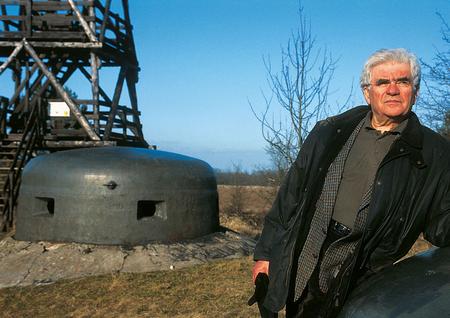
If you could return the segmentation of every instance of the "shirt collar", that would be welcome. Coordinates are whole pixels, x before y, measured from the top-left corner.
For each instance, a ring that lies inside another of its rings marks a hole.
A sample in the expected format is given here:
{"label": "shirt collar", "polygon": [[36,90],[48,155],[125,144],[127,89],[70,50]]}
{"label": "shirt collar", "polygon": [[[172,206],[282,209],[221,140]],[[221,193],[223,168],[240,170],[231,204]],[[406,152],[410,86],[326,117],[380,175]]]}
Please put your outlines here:
{"label": "shirt collar", "polygon": [[[386,133],[393,134],[401,134],[407,126],[409,118],[407,118],[404,120],[397,126],[392,130],[391,131],[387,131]],[[376,130],[372,127],[371,123],[372,111],[369,111],[366,115],[364,119],[364,123],[363,126],[365,129],[372,130]]]}

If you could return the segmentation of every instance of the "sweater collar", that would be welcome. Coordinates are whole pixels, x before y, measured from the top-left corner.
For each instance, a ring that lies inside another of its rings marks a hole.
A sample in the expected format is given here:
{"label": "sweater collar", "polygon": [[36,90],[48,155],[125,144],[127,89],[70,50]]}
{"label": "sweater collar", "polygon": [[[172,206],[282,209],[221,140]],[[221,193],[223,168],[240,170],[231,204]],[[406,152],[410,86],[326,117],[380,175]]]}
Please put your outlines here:
{"label": "sweater collar", "polygon": [[[330,118],[329,121],[335,126],[337,130],[348,130],[348,133],[351,133],[358,123],[371,111],[370,107],[366,105],[362,105],[354,108],[348,111],[336,116]],[[418,149],[422,149],[423,143],[423,135],[422,126],[417,116],[414,112],[410,112],[408,120],[399,138],[412,147]]]}

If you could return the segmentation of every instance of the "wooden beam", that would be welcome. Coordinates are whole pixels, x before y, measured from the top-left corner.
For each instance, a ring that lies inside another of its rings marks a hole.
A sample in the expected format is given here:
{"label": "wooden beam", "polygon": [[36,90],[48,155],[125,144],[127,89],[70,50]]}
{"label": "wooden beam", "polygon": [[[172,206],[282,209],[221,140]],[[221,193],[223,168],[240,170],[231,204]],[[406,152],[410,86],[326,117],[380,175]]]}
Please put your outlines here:
{"label": "wooden beam", "polygon": [[[76,32],[58,31],[48,31],[44,32],[33,32],[30,40],[35,39],[48,39],[57,41],[76,40],[85,40],[86,36],[85,32],[80,31]],[[26,31],[10,31],[8,32],[4,31],[0,33],[0,38],[15,39],[22,39],[26,35]]]}
{"label": "wooden beam", "polygon": [[[124,117],[122,117],[123,113],[119,113],[122,114],[118,117],[120,118],[115,118],[114,121],[115,124],[119,124],[122,125],[118,128],[122,127],[133,129],[140,126],[135,124],[135,123],[129,121]],[[101,119],[106,120],[105,116],[101,116],[100,115]],[[140,139],[138,135],[136,134],[135,133],[136,138],[138,138]],[[112,128],[117,128],[119,127],[116,125]]]}
{"label": "wooden beam", "polygon": [[[91,48],[93,49],[102,48],[102,43],[93,43],[89,42],[85,43],[77,42],[48,42],[28,41],[28,43],[34,47],[39,48],[39,47],[46,48]],[[0,41],[0,47],[9,47],[16,46],[18,42],[14,41]]]}
{"label": "wooden beam", "polygon": [[[31,90],[34,92],[32,99],[30,103],[32,106],[37,101],[46,90],[50,83],[50,79],[48,79],[40,86],[38,85],[44,76],[45,75],[41,72],[35,81],[31,86]],[[13,95],[8,104],[8,108],[13,105],[18,97],[19,97],[22,90],[25,86],[26,82],[24,79],[17,87]],[[75,69],[75,67],[71,65],[65,73],[62,79],[61,78],[61,83],[65,83],[65,82],[71,75]],[[64,61],[59,61],[56,65],[54,71],[59,72],[64,65]],[[33,74],[38,65],[34,64],[31,71]]]}
{"label": "wooden beam", "polygon": [[28,59],[25,63],[25,80],[24,78],[25,86],[25,95],[23,101],[24,99],[24,108],[25,112],[29,112],[30,110],[29,106],[30,90],[30,76],[31,78],[29,62]]}
{"label": "wooden beam", "polygon": [[27,18],[26,17],[18,15],[6,15],[6,12],[3,16],[3,12],[1,17],[0,15],[0,20],[5,21],[12,20],[23,21]]}
{"label": "wooden beam", "polygon": [[122,0],[123,5],[124,15],[126,22],[125,24],[126,28],[126,32],[127,38],[126,45],[129,52],[129,58],[133,59],[132,60],[132,63],[136,65],[138,68],[138,62],[135,50],[135,46],[133,34],[132,29],[133,28],[130,19],[128,0]]}
{"label": "wooden beam", "polygon": [[[9,102],[8,108],[11,106],[15,103],[17,98],[19,97],[21,92],[25,86],[26,82],[24,79],[18,86],[15,90],[15,91]],[[38,67],[38,65],[36,64],[32,66],[31,72],[31,74],[32,76]],[[41,80],[43,76],[37,76],[39,77],[35,80]]]}
{"label": "wooden beam", "polygon": [[76,15],[82,26],[84,30],[91,42],[98,42],[98,40],[94,34],[95,30],[91,30],[91,29],[86,21],[74,3],[73,0],[68,0],[69,3]]}
{"label": "wooden beam", "polygon": [[[6,6],[2,4],[0,7],[1,7],[1,14],[2,16],[6,16],[7,14]],[[9,28],[9,24],[5,21],[3,21],[5,31],[9,31],[10,30]]]}
{"label": "wooden beam", "polygon": [[138,117],[137,112],[137,108],[138,110],[137,101],[137,96],[135,84],[136,81],[129,75],[128,75],[126,80],[131,104],[131,107],[133,111],[133,122],[137,125],[138,129],[136,131],[138,137],[145,141],[144,138],[142,131],[140,128],[141,127],[139,115]]}
{"label": "wooden beam", "polygon": [[26,36],[29,37],[33,36],[32,35],[32,24],[31,26],[32,19],[31,21],[32,15],[32,10],[31,8],[32,0],[27,0],[25,6],[25,17],[26,15],[25,24]]}
{"label": "wooden beam", "polygon": [[[142,140],[139,140],[141,139],[135,136],[127,135],[126,136],[128,140],[130,140],[138,142],[142,142]],[[112,132],[111,135],[111,137],[121,139],[123,138],[123,134]]]}
{"label": "wooden beam", "polygon": [[49,148],[65,148],[78,147],[76,148],[83,147],[95,147],[112,146],[116,146],[116,141],[72,141],[68,140],[64,141],[58,141],[44,140],[43,142],[44,146],[48,147]]}
{"label": "wooden beam", "polygon": [[[106,93],[101,87],[99,84],[98,89],[99,87],[99,93],[105,101],[111,105],[112,103],[111,99],[109,97]],[[86,78],[90,81],[92,80],[91,77],[91,75],[86,71],[84,67],[80,66],[79,69]],[[99,103],[100,105],[100,100]]]}
{"label": "wooden beam", "polygon": [[[98,118],[99,104],[99,76],[100,60],[95,52],[91,51],[90,53],[91,71],[92,78],[91,82],[92,88],[93,110],[94,120],[94,131],[99,135],[99,122]],[[89,25],[91,30],[95,30],[95,9],[92,3],[89,7],[89,18],[91,18],[91,21]]]}
{"label": "wooden beam", "polygon": [[[32,9],[38,11],[55,11],[70,10],[71,8],[70,4],[68,2],[64,1],[49,1],[43,2],[37,1],[32,3]],[[93,5],[94,1],[92,0],[85,0],[83,1],[74,1],[75,6],[76,5],[89,6]]]}
{"label": "wooden beam", "polygon": [[77,68],[75,64],[71,64],[68,68],[64,73],[62,77],[62,78],[59,79],[59,82],[61,85],[62,88],[64,84],[69,78]]}
{"label": "wooden beam", "polygon": [[23,47],[23,43],[18,44],[18,46],[16,42],[16,47],[7,59],[0,67],[0,76],[12,61],[18,54],[22,49]]}
{"label": "wooden beam", "polygon": [[113,98],[106,128],[105,129],[104,138],[105,140],[109,140],[110,135],[113,125],[113,120],[116,115],[117,111],[117,108],[120,98],[124,82],[127,71],[125,67],[123,66],[122,66],[119,73]]}
{"label": "wooden beam", "polygon": [[134,61],[129,61],[128,58],[129,56],[124,53],[120,53],[117,49],[109,47],[105,44],[103,51],[102,49],[99,53],[103,58],[107,59],[107,58],[118,63],[118,66],[124,66],[130,69],[134,70],[139,71],[139,66],[132,62]]}
{"label": "wooden beam", "polygon": [[[68,16],[58,13],[46,13],[45,15],[39,16],[33,16],[32,18],[33,22],[32,25],[40,27],[41,26],[44,21],[50,29],[53,26],[63,26],[70,27],[72,22],[74,21],[78,21],[77,17],[72,15],[68,15]],[[86,21],[91,22],[95,20],[95,17],[89,17],[89,16],[84,18]],[[51,32],[51,29],[50,31],[47,32]]]}
{"label": "wooden beam", "polygon": [[24,47],[37,64],[46,77],[51,81],[51,83],[61,97],[66,103],[77,120],[80,124],[86,131],[91,140],[100,140],[99,136],[94,132],[90,126],[88,121],[80,111],[78,107],[72,100],[64,89],[58,82],[54,75],[50,72],[42,61],[29,43],[25,40],[23,40]]}
{"label": "wooden beam", "polygon": [[[30,103],[32,105],[38,101],[39,101],[41,97],[47,89],[51,82],[49,78],[47,78],[45,82],[39,87],[37,87],[37,84],[38,80],[40,81],[44,75],[43,73],[39,75],[39,79],[33,84],[31,89],[35,92]],[[74,65],[70,65],[66,71],[65,70],[63,78],[60,81],[63,86],[66,81],[72,75],[76,68]],[[56,64],[54,71],[59,72],[62,67],[63,67],[65,62],[61,61]]]}
{"label": "wooden beam", "polygon": [[6,114],[8,111],[8,106],[9,102],[7,98],[3,97],[0,100],[1,109],[0,120],[0,134],[4,135],[5,133],[6,135]]}
{"label": "wooden beam", "polygon": [[103,42],[105,35],[106,27],[107,23],[109,20],[109,12],[110,8],[111,0],[106,0],[105,9],[104,7],[103,15],[103,19],[100,31],[99,41],[102,42]]}
{"label": "wooden beam", "polygon": [[[118,23],[125,24],[125,20],[120,17],[120,15],[110,11],[109,16],[115,20],[117,20],[117,25]],[[100,1],[96,1],[95,4],[96,7],[103,13],[105,12],[105,8],[101,3]]]}
{"label": "wooden beam", "polygon": [[20,62],[17,60],[15,60],[15,62],[13,66],[12,65],[13,74],[14,75],[12,75],[16,90],[21,80],[22,76],[21,75],[21,69]]}
{"label": "wooden beam", "polygon": [[25,5],[28,0],[1,0],[0,3],[0,5]]}
{"label": "wooden beam", "polygon": [[19,28],[20,30],[20,25],[19,23],[22,19],[18,20],[19,22],[15,22],[11,20],[3,20],[4,22],[8,27],[8,28],[4,30],[6,31],[4,32],[9,33],[13,32],[9,29],[9,26],[13,27],[17,29],[16,32]]}
{"label": "wooden beam", "polygon": [[[91,68],[91,85],[92,91],[93,109],[93,113],[98,116],[99,106],[99,71],[98,73],[99,65],[99,60],[97,56],[94,52],[90,52]],[[94,120],[94,129],[98,135],[99,132],[99,122],[98,120]]]}

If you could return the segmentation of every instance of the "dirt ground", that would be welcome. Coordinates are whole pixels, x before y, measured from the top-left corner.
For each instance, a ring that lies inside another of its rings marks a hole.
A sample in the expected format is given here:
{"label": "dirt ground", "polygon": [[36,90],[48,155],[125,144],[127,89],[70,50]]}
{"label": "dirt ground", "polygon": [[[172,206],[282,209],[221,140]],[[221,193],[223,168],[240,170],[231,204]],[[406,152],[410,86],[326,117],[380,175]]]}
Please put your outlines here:
{"label": "dirt ground", "polygon": [[[258,239],[263,225],[264,217],[270,208],[276,194],[276,189],[272,187],[254,186],[238,186],[218,185],[219,196],[220,218],[221,225],[238,232],[252,237]],[[409,257],[415,254],[429,249],[432,245],[425,240],[421,235],[414,245],[405,257]]]}

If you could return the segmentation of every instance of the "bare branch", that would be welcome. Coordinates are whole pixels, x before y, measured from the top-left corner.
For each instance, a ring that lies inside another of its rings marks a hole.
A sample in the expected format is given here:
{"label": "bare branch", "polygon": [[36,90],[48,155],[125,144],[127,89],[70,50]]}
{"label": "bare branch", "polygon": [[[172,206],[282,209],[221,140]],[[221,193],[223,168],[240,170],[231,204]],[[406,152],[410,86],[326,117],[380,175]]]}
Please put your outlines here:
{"label": "bare branch", "polygon": [[421,91],[421,97],[418,102],[416,111],[424,122],[431,128],[447,136],[450,136],[450,28],[441,14],[437,13],[442,23],[441,33],[443,42],[445,46],[445,50],[436,50],[431,64],[421,60],[424,69],[423,80]]}
{"label": "bare branch", "polygon": [[[272,63],[269,57],[264,57],[263,61],[267,76],[270,98],[262,92],[265,104],[262,112],[258,112],[252,103],[248,102],[255,117],[260,123],[262,135],[267,144],[266,151],[270,156],[275,167],[285,172],[294,161],[305,139],[315,122],[328,115],[330,107],[328,102],[329,88],[337,63],[327,49],[316,48],[316,40],[312,32],[311,22],[305,17],[303,8],[300,4],[298,12],[298,28],[292,31],[286,46],[281,48],[281,64],[278,72],[273,71]],[[274,112],[277,108],[281,110],[281,115],[275,119]],[[350,95],[346,103],[350,100]]]}

